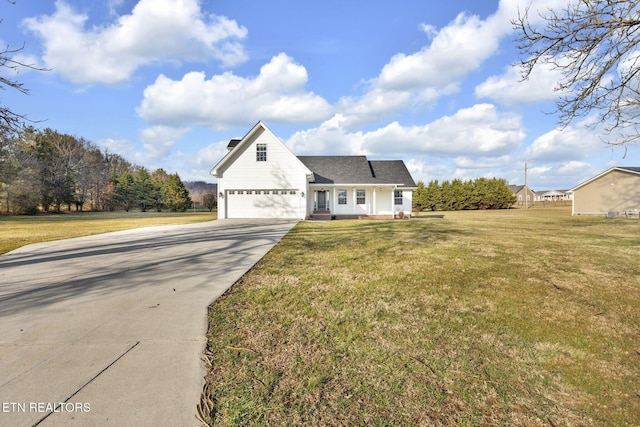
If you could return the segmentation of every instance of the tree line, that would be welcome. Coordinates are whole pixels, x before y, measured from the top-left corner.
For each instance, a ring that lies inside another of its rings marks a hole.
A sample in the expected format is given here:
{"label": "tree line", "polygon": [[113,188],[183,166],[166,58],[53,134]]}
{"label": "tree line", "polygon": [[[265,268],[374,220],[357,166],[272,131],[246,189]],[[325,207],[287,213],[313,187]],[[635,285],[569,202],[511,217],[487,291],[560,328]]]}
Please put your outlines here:
{"label": "tree line", "polygon": [[82,210],[103,211],[138,208],[143,211],[167,209],[173,211],[186,211],[192,203],[187,190],[177,173],[170,174],[160,168],[152,172],[143,167],[132,164],[121,156],[101,149],[86,139],[64,134],[48,128],[41,130],[28,127],[18,132],[4,132],[0,137],[0,213],[11,214],[34,214],[40,211]]}
{"label": "tree line", "polygon": [[512,206],[516,201],[516,197],[508,187],[507,182],[503,179],[494,178],[490,179],[484,178],[464,181],[457,179],[440,183],[436,180],[430,182],[426,187],[422,181],[417,183],[417,188],[413,194],[413,209],[418,212],[423,210],[436,211],[467,210],[506,209]]}

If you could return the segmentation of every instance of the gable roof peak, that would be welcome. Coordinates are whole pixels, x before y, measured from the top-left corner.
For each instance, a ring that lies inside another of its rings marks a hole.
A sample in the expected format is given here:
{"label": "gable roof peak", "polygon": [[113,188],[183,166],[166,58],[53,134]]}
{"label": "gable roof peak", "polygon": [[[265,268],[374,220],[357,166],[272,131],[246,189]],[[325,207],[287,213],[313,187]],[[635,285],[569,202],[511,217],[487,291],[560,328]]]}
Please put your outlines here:
{"label": "gable roof peak", "polygon": [[[262,121],[258,121],[241,139],[232,139],[227,146],[228,151],[224,157],[211,169],[210,174],[215,177],[220,177],[223,172],[228,166],[229,164],[233,163],[236,153],[241,152],[244,148],[252,139],[254,135],[261,131],[272,137],[276,141],[280,143],[284,149],[289,151],[294,158],[296,157],[281,139],[274,134]],[[311,171],[307,169],[307,174],[311,176]]]}

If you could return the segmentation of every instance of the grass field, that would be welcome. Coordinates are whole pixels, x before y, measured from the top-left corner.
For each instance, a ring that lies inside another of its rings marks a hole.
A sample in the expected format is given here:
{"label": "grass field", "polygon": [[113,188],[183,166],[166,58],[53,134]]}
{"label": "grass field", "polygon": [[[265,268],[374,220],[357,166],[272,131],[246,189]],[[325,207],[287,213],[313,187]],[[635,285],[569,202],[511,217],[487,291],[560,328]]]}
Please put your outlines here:
{"label": "grass field", "polygon": [[211,306],[207,358],[210,365],[201,411],[208,422],[219,425],[308,425],[615,426],[640,425],[640,220],[572,217],[568,208],[446,213],[444,217],[398,221],[341,221],[300,223],[235,286]]}
{"label": "grass field", "polygon": [[132,211],[128,212],[121,212],[95,213],[91,212],[77,213],[51,214],[32,216],[0,216],[0,255],[20,247],[29,244],[62,239],[142,227],[158,225],[180,224],[207,221],[216,219],[216,213],[198,212],[173,213],[169,212],[145,212]]}

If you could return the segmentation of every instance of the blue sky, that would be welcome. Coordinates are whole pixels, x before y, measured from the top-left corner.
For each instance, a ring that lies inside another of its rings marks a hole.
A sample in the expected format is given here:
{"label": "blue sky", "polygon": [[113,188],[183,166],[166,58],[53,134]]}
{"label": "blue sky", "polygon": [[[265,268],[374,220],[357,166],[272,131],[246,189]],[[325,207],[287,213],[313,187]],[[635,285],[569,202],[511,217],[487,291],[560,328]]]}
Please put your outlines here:
{"label": "blue sky", "polygon": [[[510,22],[527,0],[451,0],[446,2],[418,0],[383,1],[327,0],[320,2],[233,0],[80,0],[38,1],[19,0],[0,6],[0,42],[13,48],[25,46],[15,58],[51,70],[44,72],[23,70],[15,78],[31,91],[27,96],[7,89],[0,96],[3,104],[40,122],[35,125],[83,137],[142,166],[178,172],[183,180],[216,181],[208,172],[225,153],[228,139],[241,137],[260,119],[298,155],[366,155],[371,159],[404,159],[416,181],[468,179],[497,176],[517,185],[524,182],[524,162],[528,162],[528,184],[536,190],[568,189],[614,165],[639,166],[637,145],[625,149],[604,145],[599,134],[586,126],[594,119],[586,117],[561,130],[557,128],[553,88],[558,77],[553,70],[540,69],[526,82],[520,82],[517,68],[511,66],[519,59]],[[535,0],[534,8],[558,7],[567,0]]]}

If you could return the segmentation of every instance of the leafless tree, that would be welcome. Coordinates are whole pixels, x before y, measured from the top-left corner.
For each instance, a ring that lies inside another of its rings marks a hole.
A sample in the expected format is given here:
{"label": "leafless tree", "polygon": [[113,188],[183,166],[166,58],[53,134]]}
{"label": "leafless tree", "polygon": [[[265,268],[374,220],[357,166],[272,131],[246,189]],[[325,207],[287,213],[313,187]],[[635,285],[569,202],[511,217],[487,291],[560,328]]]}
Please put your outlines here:
{"label": "leafless tree", "polygon": [[[24,49],[24,45],[19,48],[12,48],[6,45],[0,53],[0,89],[12,88],[24,94],[29,94],[29,90],[23,86],[24,84],[9,76],[13,76],[23,69],[27,69],[41,71],[47,71],[46,69],[37,67],[33,64],[24,63],[15,56]],[[16,132],[20,131],[25,122],[34,122],[28,118],[26,114],[21,114],[14,111],[0,102],[0,130],[3,134]],[[8,0],[9,4],[15,2]],[[2,19],[0,19],[0,24],[2,23]]]}
{"label": "leafless tree", "polygon": [[597,114],[598,120],[593,127],[601,125],[605,132],[605,140],[611,144],[623,145],[640,142],[640,132],[638,128],[640,121],[640,51],[638,47],[640,40],[640,0],[571,0],[566,8],[558,10],[535,11],[542,20],[531,19],[531,5],[512,22],[517,33],[516,41],[523,58],[520,63],[523,79],[527,79],[536,67],[546,64],[562,72],[563,77],[554,89],[560,93],[556,105],[560,125],[565,126],[577,118],[589,116],[592,112]]}

